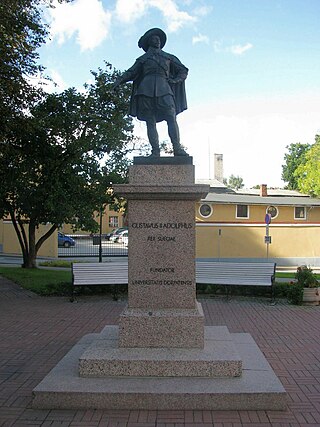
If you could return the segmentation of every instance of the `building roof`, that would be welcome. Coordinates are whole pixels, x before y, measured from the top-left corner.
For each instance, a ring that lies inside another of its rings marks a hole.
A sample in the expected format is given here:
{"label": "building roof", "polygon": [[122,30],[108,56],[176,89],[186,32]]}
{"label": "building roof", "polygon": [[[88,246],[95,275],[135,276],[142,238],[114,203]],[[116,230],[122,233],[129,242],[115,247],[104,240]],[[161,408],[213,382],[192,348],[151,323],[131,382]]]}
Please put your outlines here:
{"label": "building roof", "polygon": [[[275,189],[271,188],[267,188],[268,197],[269,196],[273,196],[280,197],[284,196],[287,197],[291,196],[292,197],[310,197],[306,194],[302,194],[297,191],[278,188]],[[253,195],[259,196],[261,190],[259,189],[239,189],[235,192],[238,194],[242,194]]]}
{"label": "building roof", "polygon": [[233,204],[256,205],[266,205],[289,206],[320,206],[320,199],[308,197],[309,196],[265,196],[263,197],[255,195],[241,194],[221,194],[213,192],[209,192],[205,199],[202,199],[202,202],[210,202],[218,204]]}
{"label": "building roof", "polygon": [[212,178],[208,179],[198,179],[196,180],[196,184],[206,184],[210,186],[210,192],[216,193],[219,194],[226,193],[231,194],[235,194],[236,192],[232,189],[228,187],[223,183],[220,181],[216,179],[210,179]]}
{"label": "building roof", "polygon": [[211,186],[209,187],[218,188],[226,188],[225,184],[224,184],[216,179],[212,178],[207,178],[209,179],[196,179],[196,184],[206,184]]}

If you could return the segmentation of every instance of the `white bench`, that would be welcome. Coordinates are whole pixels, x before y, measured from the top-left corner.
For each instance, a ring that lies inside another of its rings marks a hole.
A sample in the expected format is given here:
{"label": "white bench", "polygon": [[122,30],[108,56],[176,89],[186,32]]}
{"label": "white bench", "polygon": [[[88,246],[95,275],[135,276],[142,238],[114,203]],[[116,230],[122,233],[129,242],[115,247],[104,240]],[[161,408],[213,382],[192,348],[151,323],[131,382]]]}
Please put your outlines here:
{"label": "white bench", "polygon": [[93,285],[100,286],[108,285],[113,286],[113,298],[117,300],[117,285],[124,284],[128,284],[128,265],[127,261],[122,262],[94,263],[72,263],[72,288],[73,292],[71,301],[74,301],[75,288],[79,286],[89,286]]}
{"label": "white bench", "polygon": [[[276,264],[269,262],[232,262],[196,261],[196,284],[208,284],[230,286],[258,286],[271,287],[271,292],[272,298],[274,298],[273,287],[275,276]],[[116,299],[117,289],[117,285],[122,284],[128,284],[128,261],[116,261],[118,262],[96,263],[72,263],[72,276],[73,290],[78,286],[105,285],[113,285],[113,295]]]}
{"label": "white bench", "polygon": [[271,291],[272,299],[274,299],[273,285],[275,280],[276,263],[267,262],[221,262],[199,261],[196,264],[196,282],[199,284],[208,284],[230,286],[254,286],[271,287]]}

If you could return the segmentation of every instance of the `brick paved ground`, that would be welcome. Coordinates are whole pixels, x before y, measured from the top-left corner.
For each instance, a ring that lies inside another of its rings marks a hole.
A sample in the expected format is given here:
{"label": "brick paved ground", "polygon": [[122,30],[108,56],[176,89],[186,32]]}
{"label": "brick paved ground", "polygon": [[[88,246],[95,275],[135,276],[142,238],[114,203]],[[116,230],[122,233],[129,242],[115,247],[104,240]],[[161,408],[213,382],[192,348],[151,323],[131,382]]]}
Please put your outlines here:
{"label": "brick paved ground", "polygon": [[253,411],[162,411],[40,410],[31,409],[31,391],[80,338],[87,333],[98,332],[107,324],[116,324],[125,303],[113,301],[106,297],[80,297],[77,303],[70,303],[67,298],[43,298],[22,290],[18,287],[5,279],[0,279],[0,426],[87,427],[178,427],[182,426],[249,427],[272,427],[320,426],[320,307],[297,307],[279,303],[272,307],[268,301],[234,299],[229,302],[223,299],[206,299],[202,300],[207,325],[227,325],[231,332],[247,332],[252,335],[287,390],[289,398],[288,412]]}

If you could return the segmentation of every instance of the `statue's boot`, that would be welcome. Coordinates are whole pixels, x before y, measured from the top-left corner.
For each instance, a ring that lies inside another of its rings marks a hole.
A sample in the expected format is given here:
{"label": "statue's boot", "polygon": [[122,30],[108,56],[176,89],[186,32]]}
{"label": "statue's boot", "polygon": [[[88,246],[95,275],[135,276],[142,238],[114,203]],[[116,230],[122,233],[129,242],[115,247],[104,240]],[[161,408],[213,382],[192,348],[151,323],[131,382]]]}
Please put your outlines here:
{"label": "statue's boot", "polygon": [[150,157],[159,157],[160,155],[159,140],[158,133],[156,127],[156,121],[150,120],[151,121],[146,121],[147,127],[147,133],[149,142],[151,146],[152,150]]}
{"label": "statue's boot", "polygon": [[176,141],[172,141],[172,144],[175,157],[176,156],[189,156],[189,155],[182,147],[180,143]]}
{"label": "statue's boot", "polygon": [[151,154],[150,157],[158,157],[160,156],[160,152],[159,143],[158,141],[149,141],[152,148]]}

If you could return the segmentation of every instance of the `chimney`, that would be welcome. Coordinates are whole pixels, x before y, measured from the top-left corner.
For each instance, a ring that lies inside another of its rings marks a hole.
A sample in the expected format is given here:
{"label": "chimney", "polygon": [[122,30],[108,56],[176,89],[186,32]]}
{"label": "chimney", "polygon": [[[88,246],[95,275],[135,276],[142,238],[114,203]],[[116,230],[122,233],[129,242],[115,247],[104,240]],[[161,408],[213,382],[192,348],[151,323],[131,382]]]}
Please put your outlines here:
{"label": "chimney", "polygon": [[268,195],[267,188],[267,184],[261,184],[260,187],[260,196],[263,197],[267,197]]}
{"label": "chimney", "polygon": [[223,181],[223,154],[214,154],[214,178],[220,182],[222,183]]}

